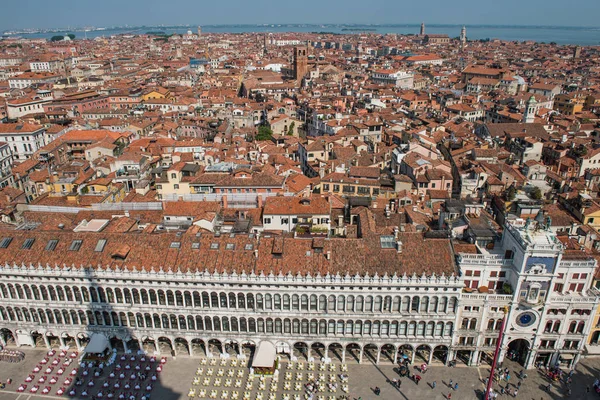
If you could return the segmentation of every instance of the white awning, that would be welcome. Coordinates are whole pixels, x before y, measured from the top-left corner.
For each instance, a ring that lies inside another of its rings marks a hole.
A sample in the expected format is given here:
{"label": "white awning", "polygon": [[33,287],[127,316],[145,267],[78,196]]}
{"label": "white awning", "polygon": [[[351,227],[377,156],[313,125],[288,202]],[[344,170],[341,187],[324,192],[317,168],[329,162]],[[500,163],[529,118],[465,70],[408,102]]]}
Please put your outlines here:
{"label": "white awning", "polygon": [[108,338],[102,334],[94,333],[91,337],[89,342],[84,351],[87,353],[102,353],[108,348],[109,344]]}
{"label": "white awning", "polygon": [[257,349],[253,358],[252,365],[253,368],[273,368],[274,366],[276,355],[276,350],[274,345],[270,342],[266,341],[261,341]]}

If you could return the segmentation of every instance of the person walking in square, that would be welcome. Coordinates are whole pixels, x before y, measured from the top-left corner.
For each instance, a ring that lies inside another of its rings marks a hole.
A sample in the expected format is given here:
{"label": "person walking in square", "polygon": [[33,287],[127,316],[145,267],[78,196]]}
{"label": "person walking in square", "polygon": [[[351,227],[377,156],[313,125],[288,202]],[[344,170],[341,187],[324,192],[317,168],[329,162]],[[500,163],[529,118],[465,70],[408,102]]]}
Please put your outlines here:
{"label": "person walking in square", "polygon": [[431,387],[432,385],[432,389],[435,389],[436,387],[436,381],[433,381]]}

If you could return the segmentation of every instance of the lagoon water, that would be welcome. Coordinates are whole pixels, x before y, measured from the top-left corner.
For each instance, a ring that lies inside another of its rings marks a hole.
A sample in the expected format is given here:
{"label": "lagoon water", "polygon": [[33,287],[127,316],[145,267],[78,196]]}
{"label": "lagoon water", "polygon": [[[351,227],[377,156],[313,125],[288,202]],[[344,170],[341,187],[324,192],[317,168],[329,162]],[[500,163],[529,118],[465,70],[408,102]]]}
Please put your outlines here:
{"label": "lagoon water", "polygon": [[[470,40],[491,39],[498,39],[510,41],[523,41],[528,40],[548,43],[553,42],[563,45],[600,45],[600,28],[588,27],[565,27],[513,26],[467,25],[467,35]],[[419,32],[420,24],[390,25],[350,25],[326,24],[322,25],[282,24],[280,25],[202,25],[202,31],[209,33],[233,33],[266,32],[278,33],[289,32],[328,32],[342,34],[348,34],[364,32],[384,34],[388,33],[407,34],[415,34]],[[154,26],[152,27],[120,28],[110,28],[86,32],[78,31],[26,34],[18,35],[27,38],[49,38],[55,35],[64,35],[68,33],[75,33],[78,39],[86,37],[90,39],[100,36],[109,36],[123,34],[144,34],[151,31],[160,31],[168,34],[175,33],[185,33],[188,29],[196,32],[196,27],[166,27]],[[437,34],[446,34],[452,37],[459,37],[461,25],[426,25],[426,33]]]}

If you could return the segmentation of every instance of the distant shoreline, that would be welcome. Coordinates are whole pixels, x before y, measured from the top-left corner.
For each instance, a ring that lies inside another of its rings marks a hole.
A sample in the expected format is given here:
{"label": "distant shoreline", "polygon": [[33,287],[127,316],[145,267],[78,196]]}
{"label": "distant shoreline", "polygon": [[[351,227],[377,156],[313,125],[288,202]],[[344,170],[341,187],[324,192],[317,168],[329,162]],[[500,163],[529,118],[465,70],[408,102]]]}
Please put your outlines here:
{"label": "distant shoreline", "polygon": [[[1,33],[4,35],[13,35],[47,33],[76,32],[92,32],[110,30],[126,30],[155,29],[159,30],[186,29],[196,30],[197,25],[141,25],[139,26],[90,27],[68,27],[39,29],[29,28],[25,28],[6,30]],[[253,27],[260,28],[278,28],[287,27],[291,28],[312,27],[332,27],[341,28],[342,31],[363,30],[371,30],[375,31],[379,28],[385,28],[420,27],[420,23],[396,24],[325,24],[226,24],[200,25],[204,28],[249,28]],[[428,27],[435,28],[452,28],[465,26],[467,28],[514,29],[553,29],[576,30],[596,30],[600,31],[600,26],[572,26],[550,25],[527,25],[485,24],[427,24]]]}
{"label": "distant shoreline", "polygon": [[[560,45],[572,45],[595,46],[600,45],[600,27],[547,26],[497,25],[480,24],[474,25],[466,25],[468,39],[473,40],[498,39],[505,41],[530,41],[542,43],[556,43]],[[416,24],[250,24],[202,25],[202,32],[207,33],[229,33],[233,34],[266,33],[278,34],[295,33],[311,33],[321,35],[391,34],[410,35],[418,34],[420,29],[420,23]],[[49,39],[55,35],[76,34],[76,39],[117,36],[115,35],[142,35],[148,32],[158,31],[163,32],[167,35],[185,33],[189,31],[196,32],[197,26],[182,25],[164,26],[142,26],[131,27],[74,27],[62,29],[28,29],[4,31],[3,36],[8,38],[17,37],[28,39]],[[446,34],[450,37],[458,37],[463,24],[429,24],[425,23],[426,33],[437,34]]]}

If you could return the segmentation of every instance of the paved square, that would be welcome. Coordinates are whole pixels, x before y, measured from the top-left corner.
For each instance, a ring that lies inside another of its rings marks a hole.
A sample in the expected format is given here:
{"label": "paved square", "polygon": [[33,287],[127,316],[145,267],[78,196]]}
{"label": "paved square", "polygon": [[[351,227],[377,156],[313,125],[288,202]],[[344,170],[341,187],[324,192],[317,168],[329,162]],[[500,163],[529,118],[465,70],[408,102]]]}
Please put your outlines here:
{"label": "paved square", "polygon": [[[262,379],[258,376],[250,381],[247,363],[232,365],[229,359],[223,366],[220,359],[214,359],[215,365],[210,365],[210,360],[180,356],[175,359],[170,358],[151,395],[152,400],[187,400],[190,389],[195,389],[195,399],[210,399],[212,390],[216,399],[223,399],[223,392],[227,392],[227,400],[235,400],[233,393],[237,392],[238,400],[270,400],[272,393],[275,399],[306,400],[304,386],[313,378],[317,380],[320,374],[324,374],[325,390],[316,394],[312,400],[339,398],[344,395],[342,388],[344,384],[338,375],[343,374],[339,363],[335,364],[336,371],[330,371],[327,364],[322,372],[320,363],[314,363],[314,371],[310,370],[308,362],[281,363],[277,380],[272,377]],[[478,399],[484,388],[484,379],[489,373],[489,367],[474,368],[462,366],[455,367],[431,366],[425,374],[420,374],[415,368],[410,372],[423,376],[419,384],[405,377],[399,378],[396,366],[389,364],[376,365],[368,364],[348,364],[348,399],[361,399],[444,400],[452,392],[452,400],[464,400]],[[586,358],[580,362],[573,376],[572,393],[569,398],[567,384],[560,382],[550,382],[541,371],[527,370],[528,377],[523,380],[517,398],[528,400],[548,400],[567,399],[590,400],[600,398],[592,389],[593,382],[600,374],[600,358]],[[9,378],[13,378],[13,384],[0,391],[0,400],[35,400],[68,398],[56,396],[54,390],[51,396],[15,392],[18,386],[46,354],[46,350],[21,348],[26,355],[24,362],[18,363],[0,362],[0,381],[5,382]],[[521,369],[517,364],[506,362],[503,367],[509,367],[511,377],[509,384],[512,391],[518,383],[517,375]],[[328,383],[333,375],[338,386],[335,391],[329,391]],[[400,378],[401,384],[399,390],[388,381]],[[458,390],[451,390],[448,386],[450,380],[459,384]],[[372,389],[378,386],[381,390],[380,396],[376,396]],[[509,395],[500,395],[497,399],[510,399]],[[546,392],[545,387],[551,383],[551,393]],[[209,367],[213,369],[212,376],[207,375]],[[494,388],[499,390],[499,384],[495,383]],[[591,393],[586,393],[589,385]],[[434,381],[437,387],[431,388]],[[250,396],[244,397],[247,391]],[[203,385],[208,377],[208,383]]]}

